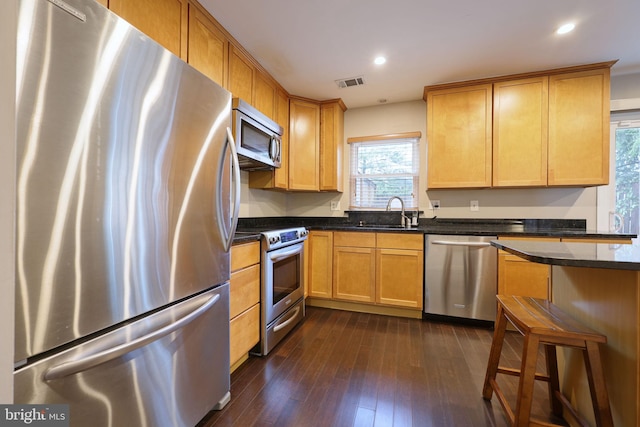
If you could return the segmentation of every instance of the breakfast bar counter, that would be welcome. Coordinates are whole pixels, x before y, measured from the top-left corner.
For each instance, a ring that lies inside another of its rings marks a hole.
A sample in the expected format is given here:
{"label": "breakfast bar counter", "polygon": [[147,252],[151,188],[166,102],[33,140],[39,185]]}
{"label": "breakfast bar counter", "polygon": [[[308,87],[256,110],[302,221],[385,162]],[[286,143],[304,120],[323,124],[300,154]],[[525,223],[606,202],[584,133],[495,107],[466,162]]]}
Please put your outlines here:
{"label": "breakfast bar counter", "polygon": [[[551,265],[551,286],[550,293],[552,302],[578,321],[607,336],[608,342],[601,348],[607,386],[615,426],[640,426],[640,368],[639,364],[640,334],[639,324],[640,314],[640,245],[629,244],[534,242],[500,240],[491,242],[493,246],[532,262]],[[591,425],[595,425],[588,385],[581,354],[576,350],[564,349],[558,353],[561,389],[563,393]]]}

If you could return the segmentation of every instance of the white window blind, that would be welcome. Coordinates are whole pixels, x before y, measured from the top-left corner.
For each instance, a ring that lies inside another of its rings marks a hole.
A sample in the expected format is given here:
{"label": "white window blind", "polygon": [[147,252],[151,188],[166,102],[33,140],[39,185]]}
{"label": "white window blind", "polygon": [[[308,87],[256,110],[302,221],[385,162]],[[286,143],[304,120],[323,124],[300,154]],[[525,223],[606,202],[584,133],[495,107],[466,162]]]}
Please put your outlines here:
{"label": "white window blind", "polygon": [[[419,156],[419,144],[420,136],[390,138],[374,137],[370,140],[359,138],[355,142],[349,141],[351,146],[350,183],[351,194],[350,201],[350,208],[355,210],[360,209],[385,209],[390,198],[397,195],[404,201],[405,209],[418,208]],[[398,207],[398,202],[394,201],[393,208]]]}

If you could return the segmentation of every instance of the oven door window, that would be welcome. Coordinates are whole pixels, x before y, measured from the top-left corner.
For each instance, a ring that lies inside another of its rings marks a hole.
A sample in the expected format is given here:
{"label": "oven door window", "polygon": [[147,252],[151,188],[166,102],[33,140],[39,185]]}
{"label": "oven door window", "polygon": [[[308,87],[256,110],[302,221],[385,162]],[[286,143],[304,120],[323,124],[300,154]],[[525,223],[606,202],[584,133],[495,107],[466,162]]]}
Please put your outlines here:
{"label": "oven door window", "polygon": [[300,269],[300,254],[283,259],[273,264],[273,305],[275,305],[301,287],[300,278],[301,274]]}

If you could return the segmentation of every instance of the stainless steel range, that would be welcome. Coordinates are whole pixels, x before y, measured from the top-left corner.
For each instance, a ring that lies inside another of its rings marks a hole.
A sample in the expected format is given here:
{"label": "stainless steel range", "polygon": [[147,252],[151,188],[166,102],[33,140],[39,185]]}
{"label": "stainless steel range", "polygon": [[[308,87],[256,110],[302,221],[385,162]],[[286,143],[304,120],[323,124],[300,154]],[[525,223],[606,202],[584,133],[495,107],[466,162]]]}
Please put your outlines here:
{"label": "stainless steel range", "polygon": [[270,231],[261,233],[261,262],[262,268],[261,287],[261,341],[252,354],[267,355],[305,316],[304,300],[304,242],[307,238],[308,232],[304,227],[293,228]]}

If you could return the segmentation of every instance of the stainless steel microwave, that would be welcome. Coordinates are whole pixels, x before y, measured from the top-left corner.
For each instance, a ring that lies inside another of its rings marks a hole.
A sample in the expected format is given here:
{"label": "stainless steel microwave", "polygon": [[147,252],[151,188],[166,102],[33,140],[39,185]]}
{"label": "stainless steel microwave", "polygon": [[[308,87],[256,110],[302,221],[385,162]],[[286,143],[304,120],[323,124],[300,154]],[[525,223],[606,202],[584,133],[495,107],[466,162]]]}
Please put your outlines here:
{"label": "stainless steel microwave", "polygon": [[283,128],[258,110],[239,98],[233,98],[232,105],[233,135],[236,142],[240,168],[246,170],[265,170],[279,168],[281,163],[281,140],[283,132]]}

